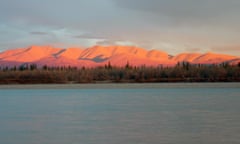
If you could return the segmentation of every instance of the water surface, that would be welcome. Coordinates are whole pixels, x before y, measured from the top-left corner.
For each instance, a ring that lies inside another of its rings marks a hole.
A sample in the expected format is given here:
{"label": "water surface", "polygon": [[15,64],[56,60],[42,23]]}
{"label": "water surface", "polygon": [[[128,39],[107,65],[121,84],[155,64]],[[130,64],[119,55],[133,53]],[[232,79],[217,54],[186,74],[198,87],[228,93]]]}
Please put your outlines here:
{"label": "water surface", "polygon": [[0,86],[0,143],[3,144],[177,144],[181,143],[186,144],[239,144],[240,140],[240,83],[180,83],[178,84],[98,84],[76,85],[4,85]]}

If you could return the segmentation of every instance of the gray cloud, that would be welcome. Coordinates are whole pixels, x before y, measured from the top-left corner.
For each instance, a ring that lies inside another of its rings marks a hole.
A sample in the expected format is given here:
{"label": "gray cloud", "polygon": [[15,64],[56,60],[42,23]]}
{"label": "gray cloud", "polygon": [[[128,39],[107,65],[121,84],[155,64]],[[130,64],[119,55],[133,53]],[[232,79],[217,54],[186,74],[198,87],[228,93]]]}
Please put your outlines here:
{"label": "gray cloud", "polygon": [[201,52],[202,49],[201,48],[193,47],[186,47],[185,51],[186,49],[187,53],[188,51],[195,52]]}
{"label": "gray cloud", "polygon": [[[121,43],[134,44],[150,49],[154,48],[158,48],[172,53],[177,52],[181,52],[186,50],[193,51],[198,51],[207,50],[212,47],[217,45],[221,46],[230,45],[240,45],[239,41],[240,33],[240,8],[240,0],[43,0],[39,1],[35,0],[1,0],[0,11],[0,39],[2,40],[0,43],[1,48],[13,46],[16,47],[29,45],[33,43],[38,44],[64,43],[68,45],[84,45],[88,46],[94,44],[117,44]],[[217,51],[221,48],[211,49]]]}
{"label": "gray cloud", "polygon": [[227,22],[232,23],[230,22],[234,21],[239,23],[240,16],[239,13],[240,1],[238,0],[146,0],[115,0],[116,4],[121,7],[134,10],[151,13],[160,18],[165,16],[166,17],[167,17],[174,22],[178,24],[180,23],[184,23],[185,24],[191,22],[191,24],[193,23],[197,24],[198,23],[203,24],[209,21],[216,21]]}
{"label": "gray cloud", "polygon": [[78,35],[74,35],[73,38],[82,39],[105,39],[107,38],[103,36],[99,36],[95,34],[85,33],[86,34]]}
{"label": "gray cloud", "polygon": [[97,45],[116,45],[117,43],[117,41],[113,40],[105,40],[97,42]]}
{"label": "gray cloud", "polygon": [[1,0],[0,11],[0,20],[5,21],[9,21],[13,23],[24,24],[50,25],[63,27],[66,26],[71,27],[75,27],[81,25],[81,27],[90,27],[91,23],[100,22],[112,14],[108,11],[112,9],[109,6],[108,0],[103,0],[99,1],[93,0],[89,1],[85,0],[43,0],[39,1],[33,0]]}
{"label": "gray cloud", "polygon": [[40,32],[34,31],[36,32],[30,32],[31,35],[48,35],[48,33],[46,32]]}
{"label": "gray cloud", "polygon": [[229,45],[225,46],[216,46],[211,48],[212,51],[224,51],[222,52],[232,51],[238,53],[240,53],[240,45]]}

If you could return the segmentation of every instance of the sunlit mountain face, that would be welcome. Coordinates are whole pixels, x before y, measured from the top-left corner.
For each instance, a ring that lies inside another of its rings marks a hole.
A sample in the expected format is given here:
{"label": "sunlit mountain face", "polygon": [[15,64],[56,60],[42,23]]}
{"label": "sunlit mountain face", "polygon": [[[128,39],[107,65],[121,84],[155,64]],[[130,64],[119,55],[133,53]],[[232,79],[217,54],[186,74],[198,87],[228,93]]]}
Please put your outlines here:
{"label": "sunlit mountain face", "polygon": [[207,53],[203,54],[199,53],[183,53],[173,56],[165,52],[158,50],[147,50],[143,48],[132,46],[95,46],[87,48],[67,48],[67,49],[48,46],[32,46],[27,48],[20,48],[4,51],[0,53],[0,63],[1,67],[8,67],[19,66],[26,63],[35,64],[39,67],[41,67],[45,65],[54,67],[63,66],[86,67],[92,67],[103,66],[110,63],[111,65],[121,67],[127,64],[134,66],[151,66],[155,67],[160,66],[175,66],[179,62],[189,62],[193,64],[219,64],[225,62],[231,64],[238,64],[240,61],[240,57],[228,55],[211,53]]}

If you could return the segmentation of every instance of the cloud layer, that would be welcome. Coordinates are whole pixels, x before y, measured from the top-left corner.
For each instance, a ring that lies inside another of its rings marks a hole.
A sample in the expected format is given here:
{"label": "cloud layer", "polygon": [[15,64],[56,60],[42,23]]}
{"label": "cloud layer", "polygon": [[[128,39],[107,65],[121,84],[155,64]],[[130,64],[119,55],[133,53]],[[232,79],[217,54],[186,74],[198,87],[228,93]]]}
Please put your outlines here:
{"label": "cloud layer", "polygon": [[[203,0],[199,1],[195,0],[111,0],[60,0],[43,0],[39,1],[33,0],[2,0],[0,7],[0,40],[0,50],[11,48],[26,46],[33,44],[75,46],[90,46],[96,44],[110,44],[135,45],[145,47],[149,49],[161,49],[173,54],[185,51],[194,51],[198,52],[215,51],[223,47],[234,46],[240,45],[239,39],[240,35],[240,8],[240,1],[236,0]],[[234,51],[230,49],[225,51],[225,53],[234,54],[239,51],[235,47]]]}

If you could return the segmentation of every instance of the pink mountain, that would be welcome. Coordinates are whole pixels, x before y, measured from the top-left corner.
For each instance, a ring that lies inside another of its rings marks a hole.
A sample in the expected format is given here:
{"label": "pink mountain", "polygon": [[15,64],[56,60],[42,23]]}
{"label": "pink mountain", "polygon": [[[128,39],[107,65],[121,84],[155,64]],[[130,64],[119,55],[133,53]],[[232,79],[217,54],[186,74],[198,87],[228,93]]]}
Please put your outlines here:
{"label": "pink mountain", "polygon": [[9,66],[8,67],[18,66],[27,63],[32,64],[36,64],[39,66],[47,65],[50,66],[61,66],[92,67],[103,66],[109,63],[114,66],[123,66],[128,63],[133,66],[143,66],[141,65],[150,66],[160,66],[158,65],[167,66],[173,66],[180,62],[186,61],[195,64],[217,64],[225,62],[232,64],[238,64],[240,61],[240,57],[233,56],[220,54],[208,53],[204,54],[196,53],[183,53],[175,56],[171,56],[165,52],[157,50],[147,50],[142,48],[131,46],[96,46],[84,49],[78,48],[67,48],[67,49],[51,47],[52,46],[32,46],[28,48],[21,48],[9,50],[0,53],[0,66],[3,67]]}

